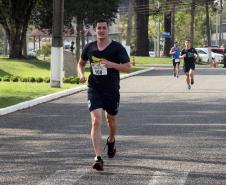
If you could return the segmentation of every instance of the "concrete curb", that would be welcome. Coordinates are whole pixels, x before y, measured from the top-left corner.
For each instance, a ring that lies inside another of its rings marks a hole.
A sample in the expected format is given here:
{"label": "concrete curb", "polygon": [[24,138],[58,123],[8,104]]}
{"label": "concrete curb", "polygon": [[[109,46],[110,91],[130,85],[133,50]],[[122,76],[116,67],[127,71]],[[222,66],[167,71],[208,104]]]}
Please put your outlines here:
{"label": "concrete curb", "polygon": [[[36,105],[50,101],[66,96],[67,96],[83,91],[87,89],[87,86],[85,85],[78,87],[63,91],[40,97],[33,100],[31,100],[19,103],[15,105],[10,106],[5,108],[1,108],[0,111],[0,116],[4,115],[20,110],[35,106]],[[138,74],[144,73],[148,71],[150,71],[154,69],[154,67],[150,67],[150,68],[142,70],[127,74],[121,76],[120,79],[124,79]]]}

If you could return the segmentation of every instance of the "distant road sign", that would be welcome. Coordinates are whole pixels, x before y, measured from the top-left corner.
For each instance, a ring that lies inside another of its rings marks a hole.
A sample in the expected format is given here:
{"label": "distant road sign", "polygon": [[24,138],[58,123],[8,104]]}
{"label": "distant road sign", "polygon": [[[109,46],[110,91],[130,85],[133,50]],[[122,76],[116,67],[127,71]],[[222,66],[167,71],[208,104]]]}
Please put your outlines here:
{"label": "distant road sign", "polygon": [[170,37],[170,32],[162,32],[162,37],[165,38],[170,38],[171,36]]}

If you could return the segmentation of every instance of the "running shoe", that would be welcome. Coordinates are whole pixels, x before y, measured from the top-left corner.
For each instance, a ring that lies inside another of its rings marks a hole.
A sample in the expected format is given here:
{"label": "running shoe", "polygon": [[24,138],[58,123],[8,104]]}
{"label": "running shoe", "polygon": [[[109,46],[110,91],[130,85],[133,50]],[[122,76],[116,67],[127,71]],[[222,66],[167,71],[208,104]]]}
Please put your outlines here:
{"label": "running shoe", "polygon": [[102,171],[105,169],[103,168],[104,162],[100,156],[96,156],[98,157],[95,157],[95,162],[92,167],[94,169],[98,171]]}
{"label": "running shoe", "polygon": [[194,79],[191,79],[191,85],[195,84],[194,83]]}
{"label": "running shoe", "polygon": [[189,91],[191,89],[191,85],[189,83],[188,87]]}
{"label": "running shoe", "polygon": [[108,137],[106,145],[108,146],[108,150],[107,153],[109,158],[113,158],[114,157],[116,153],[115,140],[113,141],[115,142],[110,143],[109,141],[109,137]]}

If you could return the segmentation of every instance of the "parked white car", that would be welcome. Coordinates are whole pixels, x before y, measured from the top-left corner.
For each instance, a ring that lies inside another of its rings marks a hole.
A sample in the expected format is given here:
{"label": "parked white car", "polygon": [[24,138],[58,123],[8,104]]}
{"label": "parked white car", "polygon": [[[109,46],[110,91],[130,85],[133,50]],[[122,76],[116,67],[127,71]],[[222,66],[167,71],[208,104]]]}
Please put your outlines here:
{"label": "parked white car", "polygon": [[[208,53],[208,48],[195,48],[199,55],[201,61],[205,62],[209,62]],[[223,55],[218,53],[216,53],[212,51],[211,52],[212,60],[213,60],[220,63],[223,59]]]}
{"label": "parked white car", "polygon": [[149,56],[151,57],[155,57],[156,55],[155,51],[149,51]]}

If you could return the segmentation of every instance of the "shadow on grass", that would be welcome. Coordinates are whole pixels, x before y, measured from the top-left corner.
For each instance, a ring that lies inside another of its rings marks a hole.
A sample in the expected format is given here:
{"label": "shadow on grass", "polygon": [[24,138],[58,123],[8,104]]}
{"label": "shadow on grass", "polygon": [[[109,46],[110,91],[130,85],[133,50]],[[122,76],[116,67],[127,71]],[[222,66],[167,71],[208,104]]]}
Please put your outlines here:
{"label": "shadow on grass", "polygon": [[0,77],[7,76],[12,76],[12,74],[8,73],[3,70],[0,69]]}
{"label": "shadow on grass", "polygon": [[0,108],[4,108],[8,106],[14,105],[19,103],[33,99],[33,98],[28,96],[24,97],[12,96],[3,96],[5,97],[0,97]]}

